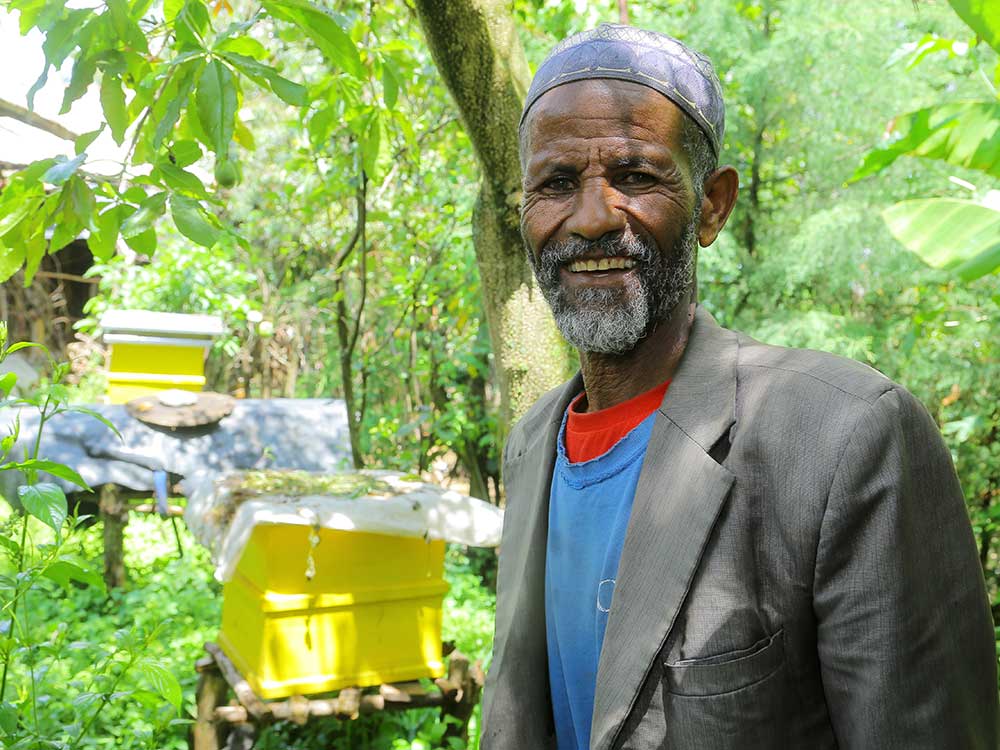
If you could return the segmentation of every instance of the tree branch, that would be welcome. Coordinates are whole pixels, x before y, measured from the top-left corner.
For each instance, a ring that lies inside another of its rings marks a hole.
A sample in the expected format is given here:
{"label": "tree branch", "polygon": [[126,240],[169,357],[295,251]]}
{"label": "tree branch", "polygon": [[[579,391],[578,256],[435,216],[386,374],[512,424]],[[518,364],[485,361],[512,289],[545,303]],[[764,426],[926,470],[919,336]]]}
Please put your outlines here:
{"label": "tree branch", "polygon": [[50,120],[14,103],[0,99],[0,117],[9,117],[66,140],[75,141],[79,136],[55,121]]}

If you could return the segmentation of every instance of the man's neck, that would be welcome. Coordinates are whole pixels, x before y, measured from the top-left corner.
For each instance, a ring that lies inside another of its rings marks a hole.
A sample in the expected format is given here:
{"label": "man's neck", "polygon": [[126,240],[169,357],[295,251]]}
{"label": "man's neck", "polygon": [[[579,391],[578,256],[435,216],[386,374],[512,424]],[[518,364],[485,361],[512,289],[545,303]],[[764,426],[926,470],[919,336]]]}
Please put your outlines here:
{"label": "man's neck", "polygon": [[683,354],[694,318],[695,304],[693,295],[689,294],[679,302],[666,320],[662,321],[630,351],[621,355],[580,351],[581,368],[587,399],[587,412],[593,412],[612,407],[637,396],[672,378]]}

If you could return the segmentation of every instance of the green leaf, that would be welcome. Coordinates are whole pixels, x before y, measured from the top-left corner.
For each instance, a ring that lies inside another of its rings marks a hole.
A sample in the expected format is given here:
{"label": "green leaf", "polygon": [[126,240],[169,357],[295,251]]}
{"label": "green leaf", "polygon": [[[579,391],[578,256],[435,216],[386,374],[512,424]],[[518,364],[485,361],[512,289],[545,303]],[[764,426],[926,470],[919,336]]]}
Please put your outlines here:
{"label": "green leaf", "polygon": [[29,459],[25,461],[9,465],[11,469],[41,471],[73,483],[86,490],[90,491],[91,489],[78,473],[69,467],[59,463],[50,460],[40,459]]}
{"label": "green leaf", "polygon": [[266,49],[259,41],[248,36],[238,36],[228,38],[224,40],[216,46],[216,50],[220,52],[229,52],[252,58],[257,61],[262,61],[268,58],[268,53]]}
{"label": "green leaf", "polygon": [[157,246],[157,237],[154,229],[152,228],[129,237],[123,237],[126,244],[137,253],[149,256],[153,255]]}
{"label": "green leaf", "polygon": [[67,591],[71,588],[71,580],[106,591],[103,578],[94,571],[67,560],[62,559],[56,561],[44,569],[43,574],[46,578],[54,581]]}
{"label": "green leaf", "polygon": [[323,10],[304,0],[263,0],[262,6],[276,18],[291,22],[300,28],[317,46],[330,62],[354,78],[360,79],[364,78],[364,70],[357,47],[346,31],[329,15]]}
{"label": "green leaf", "polygon": [[158,149],[167,136],[174,128],[196,82],[198,74],[204,65],[204,60],[200,58],[186,62],[183,66],[177,68],[171,81],[164,93],[163,97],[153,106],[153,115],[157,124],[153,137],[152,146],[154,150]]}
{"label": "green leaf", "polygon": [[975,32],[979,36],[997,52],[1000,53],[1000,4],[993,0],[949,0],[950,5],[966,24],[970,26]]}
{"label": "green leaf", "polygon": [[168,161],[162,161],[156,167],[167,186],[175,190],[192,194],[207,199],[208,195],[201,180],[193,174],[172,164]]}
{"label": "green leaf", "polygon": [[173,143],[168,149],[171,162],[176,167],[183,168],[193,164],[203,157],[203,153],[198,143],[192,140],[181,140]]}
{"label": "green leaf", "polygon": [[54,185],[61,185],[69,179],[85,161],[87,156],[86,153],[82,153],[71,159],[67,159],[64,157],[57,157],[56,163],[46,171],[42,178],[43,181]]}
{"label": "green leaf", "polygon": [[143,659],[138,666],[145,680],[153,689],[157,693],[170,703],[176,710],[180,710],[182,699],[182,690],[178,681],[170,671],[162,664],[153,660]]}
{"label": "green leaf", "polygon": [[171,199],[171,213],[178,230],[185,236],[200,245],[209,248],[215,245],[219,238],[220,232],[205,219],[198,201],[179,195],[174,195]]}
{"label": "green leaf", "polygon": [[15,385],[16,385],[17,377],[16,373],[12,372],[8,372],[0,376],[0,394],[5,398],[11,393]]}
{"label": "green leaf", "polygon": [[223,52],[222,56],[238,70],[264,88],[268,88],[280,98],[287,103],[294,106],[303,106],[307,100],[307,91],[305,87],[282,77],[274,68],[260,63],[253,59],[240,54]]}
{"label": "green leaf", "polygon": [[23,239],[25,250],[25,285],[31,285],[35,273],[39,267],[42,259],[45,256],[47,243],[45,238],[44,231],[39,231]]}
{"label": "green leaf", "polygon": [[208,139],[208,145],[217,154],[228,155],[229,144],[232,139],[237,105],[237,94],[232,74],[220,60],[211,60],[202,72],[195,93],[195,101],[198,117]]}
{"label": "green leaf", "polygon": [[85,94],[87,89],[92,83],[97,70],[95,57],[81,55],[74,64],[70,82],[65,91],[59,114],[64,114],[68,113],[73,103]]}
{"label": "green leaf", "polygon": [[167,192],[160,192],[147,197],[138,208],[121,226],[121,234],[127,240],[149,230],[153,224],[165,212],[167,197]]}
{"label": "green leaf", "polygon": [[0,283],[7,281],[10,277],[20,269],[24,262],[25,258],[24,246],[17,242],[13,247],[7,247],[0,241]]}
{"label": "green leaf", "polygon": [[885,210],[882,215],[890,231],[901,243],[931,266],[951,270],[965,280],[978,278],[1000,267],[1000,211],[970,201],[954,199],[927,199],[905,201],[894,205]]}
{"label": "green leaf", "polygon": [[126,106],[125,98],[120,79],[105,73],[102,77],[100,93],[100,98],[106,122],[110,126],[113,138],[116,144],[121,146],[124,141],[125,132],[129,123],[129,118]]}
{"label": "green leaf", "polygon": [[98,129],[80,135],[75,141],[75,153],[78,155],[83,153],[103,131],[106,126],[103,122]]}
{"label": "green leaf", "polygon": [[974,101],[956,103],[922,109],[896,118],[895,129],[900,135],[897,140],[885,147],[871,151],[850,180],[854,181],[884,169],[903,154],[943,160],[953,165],[980,170],[1000,178],[1000,101]]}
{"label": "green leaf", "polygon": [[375,179],[377,165],[381,144],[381,120],[377,110],[372,112],[366,124],[367,126],[363,134],[362,143],[362,160],[364,169],[369,179]]}
{"label": "green leaf", "polygon": [[[46,197],[43,187],[39,185],[18,195],[12,192],[11,198],[0,203],[0,237],[4,236],[28,217],[39,209]],[[10,187],[6,191],[11,191]],[[6,192],[2,195],[6,197]]]}
{"label": "green leaf", "polygon": [[43,482],[32,485],[22,486],[18,488],[17,492],[25,512],[37,518],[59,534],[68,514],[67,500],[63,491],[57,484]]}
{"label": "green leaf", "polygon": [[202,0],[187,0],[176,17],[174,24],[174,29],[178,40],[183,47],[191,47],[200,49],[204,47],[203,39],[211,24],[208,10]]}
{"label": "green leaf", "polygon": [[398,98],[400,87],[398,74],[393,65],[387,61],[383,61],[382,72],[383,97],[386,107],[391,110],[394,109]]}
{"label": "green leaf", "polygon": [[91,231],[87,239],[88,247],[96,258],[103,261],[108,261],[114,254],[123,214],[129,209],[123,205],[118,205],[106,210],[98,216],[95,222],[96,228]]}
{"label": "green leaf", "polygon": [[185,5],[184,0],[164,0],[163,6],[164,18],[167,23],[172,23],[177,17]]}
{"label": "green leaf", "polygon": [[14,705],[4,700],[0,705],[0,731],[7,735],[13,735],[17,728],[18,711]]}

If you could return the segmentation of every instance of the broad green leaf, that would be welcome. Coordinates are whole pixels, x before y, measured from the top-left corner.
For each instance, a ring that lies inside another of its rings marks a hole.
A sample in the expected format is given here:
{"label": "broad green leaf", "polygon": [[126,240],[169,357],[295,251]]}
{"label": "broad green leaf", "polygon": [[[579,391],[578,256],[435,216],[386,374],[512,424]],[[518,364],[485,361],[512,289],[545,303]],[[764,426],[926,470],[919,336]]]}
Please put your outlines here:
{"label": "broad green leaf", "polygon": [[363,134],[362,143],[362,159],[364,169],[369,179],[375,179],[378,159],[381,146],[381,120],[377,111],[373,111],[368,119],[366,128]]}
{"label": "broad green leaf", "polygon": [[208,194],[199,178],[193,174],[172,164],[168,161],[161,161],[156,167],[167,186],[175,190],[189,193],[202,198],[207,198]]}
{"label": "broad green leaf", "polygon": [[164,95],[153,107],[153,115],[157,124],[154,134],[152,144],[154,151],[158,149],[167,136],[174,128],[194,86],[204,63],[203,59],[196,59],[187,62],[182,66],[175,69],[170,83],[165,90]]}
{"label": "broad green leaf", "polygon": [[978,278],[1000,267],[1000,212],[972,201],[953,199],[926,199],[905,201],[894,205],[885,210],[882,215],[890,231],[901,243],[931,266],[951,270],[965,280]]}
{"label": "broad green leaf", "polygon": [[220,52],[228,52],[252,58],[257,61],[262,61],[268,58],[268,53],[266,49],[260,42],[253,38],[248,36],[234,36],[226,39],[216,46],[216,50]]}
{"label": "broad green leaf", "polygon": [[26,286],[31,284],[35,273],[38,269],[42,260],[46,253],[47,243],[43,229],[34,233],[22,239],[25,249],[25,269],[24,277]]}
{"label": "broad green leaf", "polygon": [[95,222],[97,230],[92,230],[87,239],[88,246],[95,257],[104,261],[109,260],[114,254],[123,215],[129,210],[126,206],[118,205],[106,210],[98,216]]}
{"label": "broad green leaf", "polygon": [[65,480],[71,482],[88,491],[91,489],[88,485],[76,471],[69,467],[59,463],[50,460],[40,459],[28,459],[28,460],[10,465],[12,469],[25,470],[42,471]]}
{"label": "broad green leaf", "polygon": [[195,94],[195,100],[198,117],[208,139],[208,144],[217,155],[227,155],[230,142],[233,136],[234,120],[237,108],[237,92],[232,74],[225,64],[216,59],[209,62],[202,72],[198,82]]}
{"label": "broad green leaf", "polygon": [[397,101],[400,87],[398,74],[393,65],[387,60],[383,62],[382,75],[383,97],[386,107],[391,110],[394,109]]}
{"label": "broad green leaf", "polygon": [[44,182],[54,185],[61,185],[69,179],[85,161],[87,157],[87,153],[82,153],[71,159],[67,159],[64,157],[57,157],[57,162],[45,172],[42,178]]}
{"label": "broad green leaf", "polygon": [[210,248],[218,241],[220,233],[216,228],[205,219],[198,201],[175,194],[171,199],[171,213],[178,230],[185,236],[200,245]]}
{"label": "broad green leaf", "polygon": [[263,0],[262,6],[275,17],[295,24],[309,37],[332,63],[351,76],[360,79],[364,77],[364,70],[357,47],[346,31],[329,15],[323,10],[304,0]]}
{"label": "broad green leaf", "polygon": [[160,192],[147,197],[138,208],[121,226],[121,234],[125,239],[129,239],[145,232],[150,229],[155,221],[164,213],[168,196],[166,192]]}
{"label": "broad green leaf", "polygon": [[897,117],[895,127],[900,137],[885,148],[876,149],[867,155],[862,165],[850,179],[854,181],[884,169],[903,154],[943,160],[953,165],[980,170],[1000,178],[1000,101],[974,101],[950,104],[924,109]]}
{"label": "broad green leaf", "polygon": [[9,702],[5,701],[0,704],[0,731],[7,735],[13,735],[17,728],[18,714],[17,708]]}
{"label": "broad green leaf", "polygon": [[144,659],[139,664],[139,668],[146,681],[153,689],[157,693],[170,703],[176,710],[180,709],[182,698],[182,690],[178,681],[170,671],[160,663],[149,659]]}
{"label": "broad green leaf", "polygon": [[181,10],[176,17],[174,24],[175,34],[182,47],[204,48],[204,37],[210,26],[210,18],[208,10],[202,0],[186,0]]}
{"label": "broad green leaf", "polygon": [[61,559],[54,562],[43,570],[43,575],[61,586],[65,590],[70,590],[72,581],[78,582],[105,591],[105,585],[102,577],[92,570],[65,559]]}
{"label": "broad green leaf", "polygon": [[59,114],[64,114],[68,113],[73,103],[85,94],[87,89],[92,83],[97,70],[96,60],[93,56],[81,55],[74,64],[70,82],[65,91]]}
{"label": "broad green leaf", "polygon": [[192,140],[182,140],[175,142],[168,147],[168,153],[172,164],[179,168],[184,168],[193,164],[203,157],[203,153],[198,143]]}
{"label": "broad green leaf", "polygon": [[106,74],[102,78],[100,93],[100,97],[105,119],[111,130],[112,136],[118,146],[122,145],[129,122],[129,118],[126,106],[125,97],[119,78]]}
{"label": "broad green leaf", "polygon": [[258,62],[250,57],[231,52],[223,52],[222,56],[241,72],[263,87],[268,88],[280,98],[287,103],[294,106],[303,106],[306,102],[306,87],[284,78],[273,68]]}
{"label": "broad green leaf", "polygon": [[20,500],[25,512],[37,518],[59,534],[68,514],[67,500],[63,491],[57,484],[43,482],[32,485],[20,486],[17,491]]}
{"label": "broad green leaf", "polygon": [[995,0],[949,0],[950,5],[966,24],[970,26],[975,32],[979,36],[997,52],[1000,53],[1000,4]]}
{"label": "broad green leaf", "polygon": [[8,396],[12,391],[14,386],[16,385],[17,377],[16,373],[12,372],[8,372],[0,376],[0,395],[4,397]]}
{"label": "broad green leaf", "polygon": [[0,236],[1,238],[40,208],[46,197],[40,185],[35,189],[25,192],[0,206]]}
{"label": "broad green leaf", "polygon": [[126,244],[135,252],[144,255],[151,256],[155,252],[157,245],[157,237],[154,229],[151,228],[147,230],[129,237],[123,237]]}
{"label": "broad green leaf", "polygon": [[184,0],[164,0],[163,6],[164,18],[167,23],[172,23],[177,17],[184,6]]}
{"label": "broad green leaf", "polygon": [[78,155],[84,152],[103,131],[106,126],[103,122],[98,129],[80,135],[74,143],[75,153]]}

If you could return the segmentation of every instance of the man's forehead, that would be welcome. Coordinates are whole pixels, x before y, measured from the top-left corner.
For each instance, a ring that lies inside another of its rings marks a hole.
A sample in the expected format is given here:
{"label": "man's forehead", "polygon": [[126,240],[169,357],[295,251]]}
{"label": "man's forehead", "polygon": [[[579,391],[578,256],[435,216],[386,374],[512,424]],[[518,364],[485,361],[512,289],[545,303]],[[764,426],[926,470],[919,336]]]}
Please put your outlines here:
{"label": "man's forehead", "polygon": [[633,27],[605,24],[595,29],[572,36],[557,45],[538,69],[529,89],[521,119],[522,128],[534,107],[548,94],[573,82],[592,80],[610,80],[632,83],[657,92],[683,110],[705,133],[715,153],[719,152],[724,129],[724,106],[719,82],[708,58],[666,35]]}

